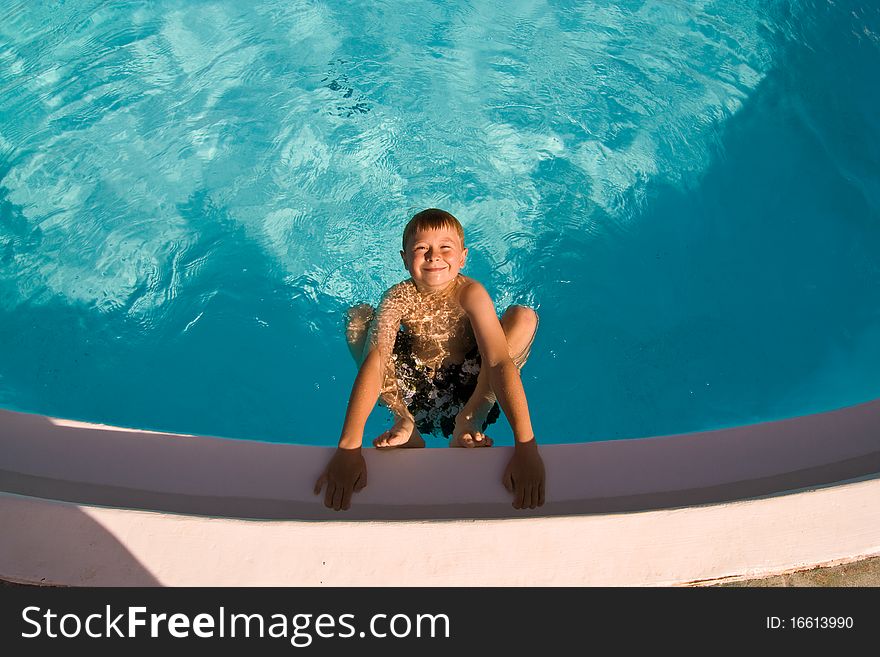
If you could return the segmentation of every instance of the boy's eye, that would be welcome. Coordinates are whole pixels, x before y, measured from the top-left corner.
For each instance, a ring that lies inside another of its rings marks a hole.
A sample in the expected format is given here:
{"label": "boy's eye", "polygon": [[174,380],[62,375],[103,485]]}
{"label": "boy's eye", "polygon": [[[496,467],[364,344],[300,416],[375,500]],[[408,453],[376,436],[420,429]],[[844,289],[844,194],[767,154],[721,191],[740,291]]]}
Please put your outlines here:
{"label": "boy's eye", "polygon": [[[415,252],[419,252],[420,251],[427,250],[427,246],[417,246],[413,248],[414,253]],[[454,247],[451,246],[453,245],[441,245],[439,248],[442,250],[448,250]]]}

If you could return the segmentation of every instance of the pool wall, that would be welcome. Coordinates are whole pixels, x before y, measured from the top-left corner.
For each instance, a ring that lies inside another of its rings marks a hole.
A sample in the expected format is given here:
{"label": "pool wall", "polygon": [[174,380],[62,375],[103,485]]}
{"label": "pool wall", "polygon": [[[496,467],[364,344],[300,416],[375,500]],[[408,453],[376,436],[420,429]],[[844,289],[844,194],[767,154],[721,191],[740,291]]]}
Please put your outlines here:
{"label": "pool wall", "polygon": [[499,481],[512,449],[365,451],[370,481],[347,513],[326,510],[311,489],[333,449],[159,433],[88,424],[0,410],[0,523],[0,578],[21,582],[72,585],[675,585],[768,575],[880,554],[880,404],[879,400],[826,413],[715,431],[642,439],[541,446],[548,476],[547,503],[541,509],[517,511]]}

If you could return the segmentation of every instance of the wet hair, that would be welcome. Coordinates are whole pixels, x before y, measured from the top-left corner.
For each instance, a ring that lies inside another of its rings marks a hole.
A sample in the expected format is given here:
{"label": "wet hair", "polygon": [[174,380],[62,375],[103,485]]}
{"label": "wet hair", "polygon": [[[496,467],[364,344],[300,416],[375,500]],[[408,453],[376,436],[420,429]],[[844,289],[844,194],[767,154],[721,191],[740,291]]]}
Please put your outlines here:
{"label": "wet hair", "polygon": [[446,228],[454,230],[458,235],[461,241],[462,246],[464,246],[464,231],[459,221],[451,214],[445,211],[435,208],[431,208],[422,211],[414,215],[409,221],[404,229],[402,242],[404,251],[406,250],[408,240],[412,237],[414,233],[420,230],[434,230],[442,228]]}

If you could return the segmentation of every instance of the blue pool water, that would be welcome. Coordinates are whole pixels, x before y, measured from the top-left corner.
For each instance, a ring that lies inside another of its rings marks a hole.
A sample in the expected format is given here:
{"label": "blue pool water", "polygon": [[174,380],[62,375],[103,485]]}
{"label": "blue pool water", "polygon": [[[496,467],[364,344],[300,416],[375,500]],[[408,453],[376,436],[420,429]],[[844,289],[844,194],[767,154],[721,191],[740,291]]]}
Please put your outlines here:
{"label": "blue pool water", "polygon": [[[0,3],[0,407],[91,421],[179,432],[326,445],[335,445],[355,370],[342,337],[344,310],[353,303],[376,302],[382,290],[406,276],[397,253],[403,223],[425,206],[446,208],[462,220],[471,254],[465,273],[485,283],[500,311],[512,302],[533,305],[541,316],[540,331],[523,377],[538,441],[549,443],[637,437],[708,429],[812,413],[880,397],[880,10],[873,0],[603,1],[465,0],[401,2],[104,2]],[[386,411],[376,410],[367,427],[367,440],[389,424]],[[510,429],[502,423],[491,435],[510,444]]]}

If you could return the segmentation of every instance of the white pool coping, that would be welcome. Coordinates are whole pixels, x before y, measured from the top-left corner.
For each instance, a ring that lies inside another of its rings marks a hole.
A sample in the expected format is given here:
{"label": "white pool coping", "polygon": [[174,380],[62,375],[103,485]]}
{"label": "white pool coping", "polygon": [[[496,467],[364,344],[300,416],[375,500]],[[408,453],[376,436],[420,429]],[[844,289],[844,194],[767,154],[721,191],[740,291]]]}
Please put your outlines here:
{"label": "white pool coping", "polygon": [[18,582],[100,586],[133,585],[182,586],[288,585],[292,586],[681,585],[710,580],[761,576],[880,554],[880,400],[825,413],[716,431],[644,439],[540,446],[548,477],[546,505],[536,510],[516,511],[499,481],[512,449],[365,451],[370,481],[346,513],[325,509],[311,489],[333,449],[149,432],[66,421],[0,409],[0,578]]}

